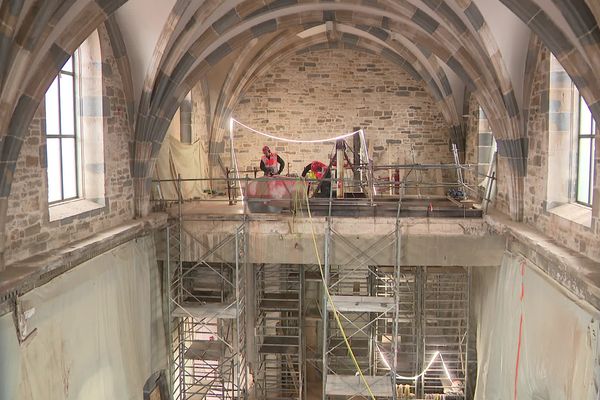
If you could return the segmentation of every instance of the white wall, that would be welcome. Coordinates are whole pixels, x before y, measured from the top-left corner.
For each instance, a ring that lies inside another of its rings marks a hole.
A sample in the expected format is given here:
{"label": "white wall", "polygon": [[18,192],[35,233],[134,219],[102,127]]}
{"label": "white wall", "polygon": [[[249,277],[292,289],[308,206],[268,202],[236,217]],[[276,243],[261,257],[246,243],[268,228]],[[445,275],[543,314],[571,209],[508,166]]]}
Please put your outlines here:
{"label": "white wall", "polygon": [[472,300],[477,321],[477,341],[478,375],[475,399],[495,400],[518,399],[570,400],[598,399],[598,312],[586,310],[567,297],[564,292],[537,271],[536,267],[519,257],[506,253],[501,266],[494,269],[474,269]]}
{"label": "white wall", "polygon": [[11,313],[0,317],[0,399],[38,400],[68,400],[142,399],[144,382],[154,371],[165,368],[166,352],[160,297],[157,292],[160,285],[153,238],[149,236],[128,242],[61,275],[50,282],[25,294],[20,299],[25,309],[36,309],[28,323],[29,331],[37,329],[37,333],[19,347]]}

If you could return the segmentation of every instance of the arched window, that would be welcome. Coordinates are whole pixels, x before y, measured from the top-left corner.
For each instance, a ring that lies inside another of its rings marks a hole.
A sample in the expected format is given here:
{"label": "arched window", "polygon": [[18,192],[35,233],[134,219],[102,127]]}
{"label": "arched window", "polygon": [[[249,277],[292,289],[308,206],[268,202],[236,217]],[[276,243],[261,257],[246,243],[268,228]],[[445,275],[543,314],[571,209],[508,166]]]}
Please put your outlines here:
{"label": "arched window", "polygon": [[62,68],[45,95],[46,135],[46,140],[48,175],[48,200],[49,204],[78,198],[80,191],[80,154],[78,143],[78,136],[77,87],[76,83],[80,75],[78,64],[79,59],[77,51]]}
{"label": "arched window", "polygon": [[565,218],[587,226],[591,224],[591,209],[593,201],[595,154],[595,143],[597,127],[587,104],[580,94],[569,76],[556,58],[551,55],[550,62],[550,83],[548,125],[548,164],[547,210]]}
{"label": "arched window", "polygon": [[590,207],[592,206],[593,194],[594,162],[596,133],[597,127],[587,104],[580,95],[578,100],[577,137],[577,167],[576,190],[576,201],[581,204]]}
{"label": "arched window", "polygon": [[47,177],[47,194],[50,220],[57,220],[100,208],[105,207],[104,154],[104,101],[102,79],[102,67],[99,35],[95,31],[74,53],[61,69],[45,95],[45,122]]}
{"label": "arched window", "polygon": [[487,183],[488,176],[490,176],[494,168],[495,155],[497,148],[496,141],[494,137],[488,120],[483,109],[480,106],[479,111],[478,147],[478,171],[482,185],[486,185]]}

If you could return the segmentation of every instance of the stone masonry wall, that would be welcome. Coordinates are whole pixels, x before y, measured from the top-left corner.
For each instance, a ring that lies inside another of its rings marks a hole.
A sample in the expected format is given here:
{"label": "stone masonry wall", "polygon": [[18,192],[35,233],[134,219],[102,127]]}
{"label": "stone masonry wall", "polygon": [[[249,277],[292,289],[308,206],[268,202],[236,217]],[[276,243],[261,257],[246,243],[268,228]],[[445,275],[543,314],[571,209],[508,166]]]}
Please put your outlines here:
{"label": "stone masonry wall", "polygon": [[[479,105],[474,94],[470,92],[470,95],[464,100],[468,102],[467,105],[468,117],[465,124],[466,132],[465,155],[465,164],[477,164],[478,162],[479,125]],[[466,171],[465,176],[465,181],[469,184],[474,186],[479,182],[478,178],[476,174],[476,169]]]}
{"label": "stone masonry wall", "polygon": [[[352,131],[356,128],[364,128],[375,164],[411,163],[414,149],[415,162],[424,163],[450,163],[453,159],[448,144],[448,127],[428,92],[399,67],[375,55],[349,50],[323,50],[295,54],[277,65],[257,80],[243,97],[234,111],[234,117],[245,124],[261,131],[292,139],[315,139],[335,136]],[[238,126],[235,131],[235,146],[239,168],[258,168],[262,145],[267,144],[288,163],[290,173],[300,174],[305,165],[315,159],[327,163],[335,144],[297,144],[281,142],[258,136]],[[351,137],[347,142],[352,145]]]}
{"label": "stone masonry wall", "polygon": [[[549,57],[550,53],[546,51],[543,56],[535,76],[528,123],[529,152],[527,169],[528,174],[524,182],[524,222],[534,227],[554,239],[559,243],[596,261],[600,261],[600,249],[598,245],[600,237],[600,226],[597,209],[600,199],[596,195],[592,222],[592,226],[588,227],[557,215],[547,210],[547,190],[548,180],[553,178],[548,172],[549,136],[549,114],[550,66]],[[599,163],[597,150],[596,159],[596,176],[598,176]],[[499,169],[501,180],[504,175],[501,166]],[[598,179],[596,179],[596,188],[598,188]],[[506,186],[499,186],[500,191]]]}
{"label": "stone masonry wall", "polygon": [[510,173],[510,167],[506,157],[498,157],[497,164],[496,196],[494,198],[492,202],[493,209],[494,208],[505,214],[510,215],[510,207],[509,192],[510,182],[508,178]]}
{"label": "stone masonry wall", "polygon": [[[47,195],[47,178],[45,166],[46,162],[44,106],[42,102],[30,126],[28,135],[22,148],[16,170],[8,207],[6,261],[10,263],[44,251],[54,249],[73,241],[85,238],[100,230],[106,229],[133,218],[133,188],[130,172],[129,142],[131,133],[129,128],[125,96],[122,89],[121,79],[115,60],[111,51],[102,52],[104,105],[109,104],[108,110],[104,110],[105,119],[104,146],[106,207],[65,219],[49,222]],[[108,44],[108,35],[102,26],[99,30],[100,40]],[[110,46],[102,45],[103,50]]]}

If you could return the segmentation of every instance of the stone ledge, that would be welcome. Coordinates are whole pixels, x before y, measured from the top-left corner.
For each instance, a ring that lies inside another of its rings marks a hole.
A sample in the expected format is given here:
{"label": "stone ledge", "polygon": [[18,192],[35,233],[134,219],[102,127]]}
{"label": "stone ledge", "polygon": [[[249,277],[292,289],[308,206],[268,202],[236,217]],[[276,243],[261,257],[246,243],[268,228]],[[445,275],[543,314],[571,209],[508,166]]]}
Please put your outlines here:
{"label": "stone ledge", "polygon": [[0,271],[0,304],[13,297],[24,293],[49,281],[60,274],[73,268],[78,265],[111,249],[138,237],[143,236],[167,225],[167,214],[152,214],[147,217],[129,222],[95,234],[87,238],[57,249],[42,253],[24,260],[8,265],[4,271]]}
{"label": "stone ledge", "polygon": [[496,211],[492,211],[483,218],[490,228],[490,230],[508,237],[508,249],[524,256],[567,292],[572,299],[585,306],[590,306],[600,311],[600,263],[565,247],[543,233],[525,224],[513,221],[507,216]]}
{"label": "stone ledge", "polygon": [[589,228],[591,228],[592,222],[592,209],[575,203],[567,203],[548,209],[547,212],[556,216]]}

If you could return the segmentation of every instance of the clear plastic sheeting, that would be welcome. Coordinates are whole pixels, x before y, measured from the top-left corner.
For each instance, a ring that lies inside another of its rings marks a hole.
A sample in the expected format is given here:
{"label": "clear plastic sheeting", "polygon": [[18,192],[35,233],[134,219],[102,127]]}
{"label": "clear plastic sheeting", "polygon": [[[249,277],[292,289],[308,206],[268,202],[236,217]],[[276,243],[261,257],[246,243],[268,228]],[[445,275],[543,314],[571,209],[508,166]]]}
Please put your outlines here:
{"label": "clear plastic sheeting", "polygon": [[142,399],[145,380],[154,372],[166,367],[166,348],[159,292],[160,284],[153,237],[145,237],[131,241],[80,265],[46,284],[27,293],[19,299],[23,310],[33,315],[27,320],[27,330],[34,333],[24,342],[19,344],[12,313],[0,317],[0,400],[69,400]]}
{"label": "clear plastic sheeting", "polygon": [[598,314],[590,309],[584,309],[566,295],[564,291],[546,277],[534,266],[521,257],[505,253],[501,267],[493,269],[474,269],[472,301],[477,324],[478,375],[475,400],[501,400],[514,399],[575,400],[598,399],[598,373],[599,369],[598,346]]}

